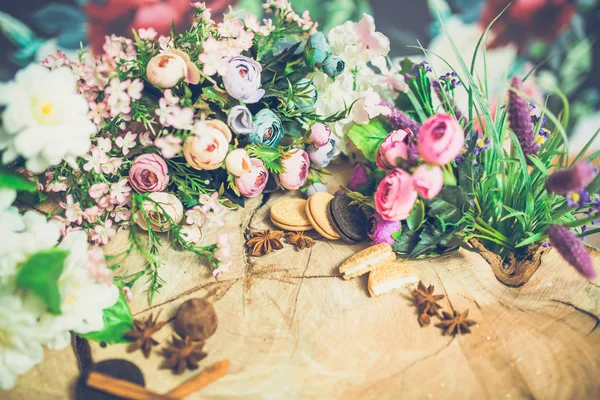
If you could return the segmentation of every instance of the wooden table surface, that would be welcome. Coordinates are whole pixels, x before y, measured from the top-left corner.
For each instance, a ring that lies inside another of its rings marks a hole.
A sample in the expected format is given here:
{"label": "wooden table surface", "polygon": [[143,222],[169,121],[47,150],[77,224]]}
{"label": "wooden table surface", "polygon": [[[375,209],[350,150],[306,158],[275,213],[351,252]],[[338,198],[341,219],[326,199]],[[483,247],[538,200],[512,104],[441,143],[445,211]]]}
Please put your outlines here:
{"label": "wooden table surface", "polygon": [[[203,297],[214,303],[219,319],[218,331],[207,342],[208,357],[201,364],[201,368],[222,359],[231,359],[231,373],[190,398],[217,399],[510,399],[523,398],[555,399],[600,398],[600,292],[599,281],[588,282],[581,278],[552,251],[527,285],[518,289],[505,287],[496,280],[489,265],[477,254],[463,251],[453,256],[410,263],[420,271],[423,282],[435,284],[436,291],[447,296],[441,303],[446,310],[470,311],[470,317],[478,322],[469,336],[445,337],[436,327],[420,328],[408,287],[375,299],[368,296],[366,276],[348,281],[341,279],[337,268],[345,259],[366,246],[321,240],[311,249],[298,251],[288,244],[282,250],[261,258],[250,257],[243,247],[248,230],[273,228],[268,217],[270,204],[284,196],[299,196],[293,193],[279,193],[249,200],[245,208],[230,214],[226,227],[204,231],[204,243],[212,243],[218,231],[230,233],[235,263],[219,283],[194,256],[165,248],[161,254],[165,262],[161,275],[167,282],[150,307],[143,292],[143,278],[134,289],[135,297],[131,305],[135,318],[143,318],[162,309],[161,319],[172,318],[179,305],[189,298]],[[0,396],[9,399],[64,399],[71,395],[81,362],[89,362],[89,354],[69,348],[61,351],[46,351],[45,361],[19,380],[15,389]],[[164,393],[195,374],[189,371],[179,376],[157,368],[162,359],[155,352],[147,361],[140,352],[126,354],[124,345],[101,346],[90,342],[92,361],[123,357],[137,364],[144,372],[148,388]],[[327,184],[332,192],[347,181],[348,167],[337,166]],[[121,232],[107,247],[108,252],[115,252],[127,246],[127,232]],[[124,274],[141,269],[142,260],[132,258],[118,272]],[[173,333],[170,323],[155,336],[164,344]],[[600,255],[594,252],[595,265],[600,269]]]}

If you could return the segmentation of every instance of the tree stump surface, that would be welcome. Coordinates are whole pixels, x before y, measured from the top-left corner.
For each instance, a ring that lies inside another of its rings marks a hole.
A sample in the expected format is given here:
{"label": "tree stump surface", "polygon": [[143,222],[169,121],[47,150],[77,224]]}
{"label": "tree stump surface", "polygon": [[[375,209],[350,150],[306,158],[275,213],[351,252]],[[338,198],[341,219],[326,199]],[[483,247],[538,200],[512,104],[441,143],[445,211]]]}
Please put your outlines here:
{"label": "tree stump surface", "polygon": [[[145,318],[160,311],[160,320],[173,318],[179,305],[189,298],[203,297],[212,302],[219,318],[218,330],[204,345],[209,356],[200,363],[201,369],[219,360],[231,359],[231,373],[188,398],[202,399],[480,399],[538,398],[552,399],[600,398],[600,280],[586,282],[552,250],[527,284],[519,288],[507,288],[496,279],[489,264],[478,254],[462,250],[457,254],[436,259],[411,261],[424,283],[435,285],[436,292],[447,297],[440,302],[446,311],[469,311],[469,317],[477,322],[470,335],[443,337],[434,317],[430,327],[421,329],[408,287],[376,298],[368,297],[367,275],[347,281],[341,278],[337,267],[347,258],[368,245],[322,240],[313,230],[309,234],[319,240],[313,248],[299,251],[287,243],[282,250],[260,258],[250,257],[244,245],[249,231],[275,228],[269,221],[269,206],[279,199],[299,193],[278,193],[248,200],[245,208],[229,214],[226,227],[205,229],[203,243],[212,243],[219,232],[230,233],[234,261],[232,269],[218,282],[194,255],[178,252],[166,246],[161,256],[165,263],[160,274],[167,282],[149,307],[142,277],[134,288],[135,297],[131,305],[135,318]],[[81,364],[115,358],[129,359],[142,369],[149,389],[163,394],[199,372],[189,371],[177,376],[169,370],[160,370],[160,350],[174,334],[170,323],[154,336],[161,343],[146,360],[141,352],[125,353],[126,344],[105,346],[91,342],[89,353],[77,346],[60,351],[46,351],[45,361],[20,378],[14,390],[2,394],[9,399],[62,399],[71,397]],[[348,181],[349,167],[336,166],[327,183],[332,193]],[[140,270],[143,260],[132,257],[116,271],[122,275]],[[127,232],[122,232],[105,249],[112,254],[127,247]],[[595,267],[600,268],[600,253],[593,252]]]}

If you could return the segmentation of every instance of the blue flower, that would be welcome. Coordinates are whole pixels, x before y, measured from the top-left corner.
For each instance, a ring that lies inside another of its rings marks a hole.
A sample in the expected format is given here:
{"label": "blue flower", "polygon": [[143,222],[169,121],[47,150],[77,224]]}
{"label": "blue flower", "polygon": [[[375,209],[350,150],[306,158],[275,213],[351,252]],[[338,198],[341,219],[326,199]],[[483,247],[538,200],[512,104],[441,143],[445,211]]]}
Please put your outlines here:
{"label": "blue flower", "polygon": [[284,131],[282,123],[278,116],[272,111],[266,108],[259,111],[254,117],[254,130],[248,135],[251,141],[256,144],[273,147],[277,145],[284,135]]}

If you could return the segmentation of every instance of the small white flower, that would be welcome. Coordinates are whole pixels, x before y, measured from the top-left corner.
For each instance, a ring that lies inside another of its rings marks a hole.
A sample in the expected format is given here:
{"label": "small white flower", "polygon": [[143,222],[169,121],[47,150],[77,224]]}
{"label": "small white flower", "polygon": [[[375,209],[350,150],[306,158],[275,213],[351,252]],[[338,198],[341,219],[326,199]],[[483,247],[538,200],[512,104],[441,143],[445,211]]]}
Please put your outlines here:
{"label": "small white flower", "polygon": [[130,149],[134,147],[135,147],[136,143],[135,139],[137,138],[137,134],[133,134],[130,130],[124,137],[119,136],[115,141],[115,143],[118,147],[122,149],[123,156],[128,154]]}
{"label": "small white flower", "polygon": [[0,105],[7,106],[2,114],[3,128],[0,132],[0,148],[3,152],[2,163],[8,164],[20,156],[26,159],[26,168],[35,173],[41,173],[50,166],[59,164],[63,160],[82,156],[87,153],[91,145],[90,137],[96,133],[96,127],[87,117],[89,109],[86,99],[77,93],[77,81],[71,70],[62,66],[51,71],[37,64],[31,64],[17,73],[14,80],[0,85]]}

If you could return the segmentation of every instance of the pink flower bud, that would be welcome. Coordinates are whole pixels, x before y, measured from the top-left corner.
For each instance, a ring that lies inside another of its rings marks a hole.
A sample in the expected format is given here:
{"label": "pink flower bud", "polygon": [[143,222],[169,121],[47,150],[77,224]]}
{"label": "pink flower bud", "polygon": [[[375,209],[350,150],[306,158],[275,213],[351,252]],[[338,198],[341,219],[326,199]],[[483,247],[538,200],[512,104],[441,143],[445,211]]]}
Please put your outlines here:
{"label": "pink flower bud", "polygon": [[402,130],[397,130],[390,133],[383,141],[378,150],[376,161],[377,166],[381,169],[391,169],[399,166],[399,159],[408,160],[408,146],[405,140],[409,132]]}
{"label": "pink flower bud", "polygon": [[235,178],[234,183],[240,192],[241,195],[247,197],[254,197],[262,193],[267,183],[269,177],[269,173],[261,160],[252,157],[251,162],[251,167],[250,172],[244,174],[239,177]]}
{"label": "pink flower bud", "polygon": [[330,135],[331,137],[331,132],[330,128],[326,125],[321,123],[315,123],[311,128],[311,132],[309,138],[312,142],[313,141],[316,147],[322,147],[329,143]]}
{"label": "pink flower bud", "polygon": [[227,155],[225,163],[226,163],[226,168],[229,173],[238,177],[243,175],[251,171],[251,160],[247,153],[245,149],[237,149],[232,151]]}
{"label": "pink flower bud", "polygon": [[132,188],[139,193],[154,192],[164,191],[169,181],[168,170],[166,162],[159,156],[155,154],[144,154],[137,157],[134,161],[129,172],[129,182]]}
{"label": "pink flower bud", "polygon": [[407,172],[399,168],[395,168],[389,172],[387,176],[380,182],[374,197],[377,212],[387,221],[399,221],[407,219],[417,199],[417,193],[414,188],[412,176]]}
{"label": "pink flower bud", "polygon": [[464,131],[458,122],[452,116],[445,114],[436,114],[428,119],[420,129],[418,137],[418,150],[421,157],[428,163],[441,166],[449,163],[457,157],[463,147],[465,138]]}
{"label": "pink flower bud", "polygon": [[442,169],[438,166],[424,164],[418,167],[413,174],[413,184],[415,189],[422,198],[427,199],[431,199],[437,196],[443,188],[444,180]]}
{"label": "pink flower bud", "polygon": [[279,175],[281,185],[288,190],[298,190],[306,181],[310,164],[309,155],[303,150],[297,149],[288,153],[288,158],[285,158],[282,163],[283,164],[284,172]]}

